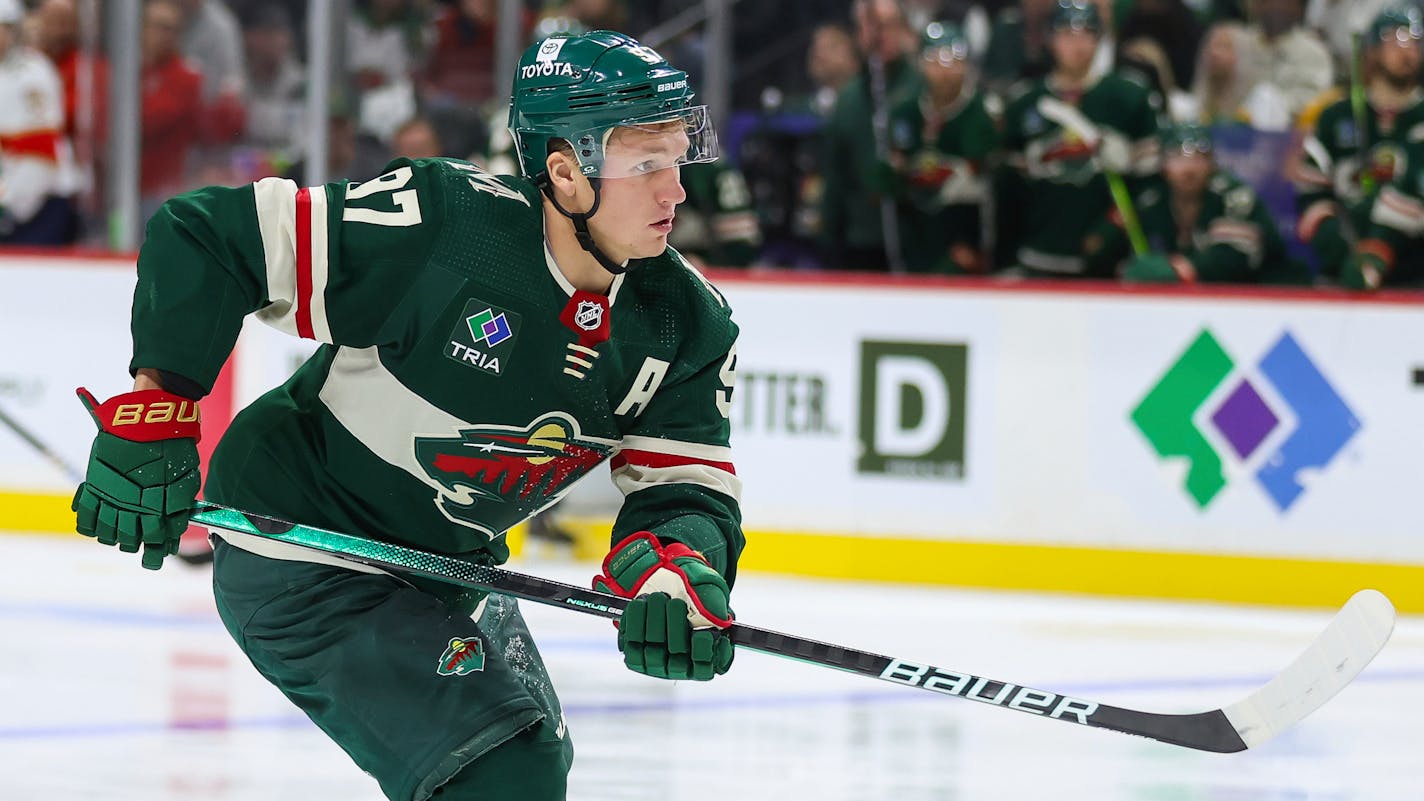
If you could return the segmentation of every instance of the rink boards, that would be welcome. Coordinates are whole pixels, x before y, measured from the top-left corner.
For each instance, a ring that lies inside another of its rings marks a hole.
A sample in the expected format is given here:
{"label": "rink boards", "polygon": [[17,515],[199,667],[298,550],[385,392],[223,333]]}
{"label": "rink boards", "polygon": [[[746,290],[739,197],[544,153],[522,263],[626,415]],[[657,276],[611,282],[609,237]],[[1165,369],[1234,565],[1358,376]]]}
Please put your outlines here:
{"label": "rink boards", "polygon": [[[1424,459],[1424,297],[1398,294],[1362,301],[1321,293],[1141,290],[1040,284],[988,288],[965,282],[834,280],[716,274],[742,329],[732,415],[737,472],[745,484],[746,567],[807,574],[962,585],[1309,605],[1336,605],[1362,586],[1383,589],[1403,610],[1424,611],[1424,540],[1413,500]],[[93,429],[72,391],[82,383],[102,397],[125,389],[132,268],[127,260],[0,256],[0,289],[15,302],[0,323],[7,354],[0,366],[0,404],[69,460],[82,464]],[[67,532],[69,481],[7,430],[0,435],[0,529]],[[250,322],[223,384],[204,410],[210,446],[215,422],[283,377],[312,347]],[[606,486],[581,488],[585,510],[617,502]],[[596,541],[605,522],[596,514],[586,529]]]}

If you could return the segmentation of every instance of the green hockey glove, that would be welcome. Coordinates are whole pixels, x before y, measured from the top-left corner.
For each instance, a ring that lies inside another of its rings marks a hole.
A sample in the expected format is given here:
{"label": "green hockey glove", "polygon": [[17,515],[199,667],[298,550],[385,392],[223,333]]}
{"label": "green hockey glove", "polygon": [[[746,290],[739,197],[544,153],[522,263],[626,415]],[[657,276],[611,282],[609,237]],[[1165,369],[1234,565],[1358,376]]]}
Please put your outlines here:
{"label": "green hockey glove", "polygon": [[594,589],[632,599],[618,624],[618,645],[630,670],[659,678],[708,680],[729,670],[735,651],[725,629],[732,625],[728,585],[700,554],[680,543],[663,544],[649,531],[633,533],[613,547],[603,564],[603,572],[593,580]]}
{"label": "green hockey glove", "polygon": [[1158,253],[1151,253],[1141,256],[1135,256],[1129,260],[1122,274],[1123,281],[1151,283],[1181,283],[1181,278],[1172,265],[1168,256]]}
{"label": "green hockey glove", "polygon": [[1380,288],[1388,266],[1381,256],[1373,252],[1357,252],[1349,256],[1342,266],[1340,278],[1341,284],[1347,289],[1359,291],[1374,291]]}
{"label": "green hockey glove", "polygon": [[83,387],[77,393],[101,429],[94,440],[85,480],[79,487],[72,502],[78,532],[129,553],[143,550],[142,565],[149,569],[159,569],[165,556],[175,553],[188,523],[189,511],[200,488],[199,459],[196,444],[200,437],[197,402],[159,390],[146,390],[119,395],[100,405]]}

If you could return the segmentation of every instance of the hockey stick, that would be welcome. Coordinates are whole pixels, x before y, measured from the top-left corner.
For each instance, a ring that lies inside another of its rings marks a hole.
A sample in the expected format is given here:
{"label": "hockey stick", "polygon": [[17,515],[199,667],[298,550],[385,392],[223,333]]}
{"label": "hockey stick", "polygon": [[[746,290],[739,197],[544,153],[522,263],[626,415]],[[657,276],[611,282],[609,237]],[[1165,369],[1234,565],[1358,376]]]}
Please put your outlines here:
{"label": "hockey stick", "polygon": [[[1160,714],[1122,708],[939,667],[820,642],[737,623],[728,630],[734,643],[740,647],[1050,718],[1143,737],[1198,750],[1227,753],[1259,746],[1315,710],[1352,680],[1385,644],[1393,628],[1394,609],[1379,591],[1364,590],[1352,597],[1316,641],[1279,675],[1247,697],[1224,708],[1193,714]],[[422,576],[451,584],[503,594],[612,619],[618,619],[628,603],[626,599],[554,581],[469,562],[459,558],[302,525],[200,501],[192,517],[193,523],[283,542],[370,566]]]}
{"label": "hockey stick", "polygon": [[[1150,252],[1150,246],[1145,236],[1130,193],[1121,174],[1106,167],[1098,157],[1098,165],[1108,185],[1111,198],[1122,219],[1134,256],[1144,256]],[[1045,96],[1038,99],[1036,106],[1038,111],[1045,118],[1072,132],[1081,139],[1091,142],[1102,142],[1103,132],[1075,107],[1054,97]]]}
{"label": "hockey stick", "polygon": [[10,429],[67,477],[78,483],[84,480],[83,473],[50,448],[18,421],[13,418],[0,406],[0,422]]}

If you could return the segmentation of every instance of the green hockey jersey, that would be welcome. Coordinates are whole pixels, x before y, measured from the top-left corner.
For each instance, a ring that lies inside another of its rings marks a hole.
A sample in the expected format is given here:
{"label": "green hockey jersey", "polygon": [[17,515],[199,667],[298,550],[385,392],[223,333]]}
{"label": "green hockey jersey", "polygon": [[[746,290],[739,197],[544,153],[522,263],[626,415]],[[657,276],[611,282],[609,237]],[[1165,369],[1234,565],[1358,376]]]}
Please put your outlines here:
{"label": "green hockey jersey", "polygon": [[134,302],[132,369],[155,367],[210,388],[248,313],[285,332],[326,343],[287,381],[239,413],[213,455],[204,492],[211,501],[415,546],[500,563],[508,556],[504,532],[565,494],[574,483],[605,461],[625,497],[611,539],[642,530],[688,544],[731,580],[741,546],[739,491],[728,442],[737,330],[723,296],[671,248],[615,279],[607,297],[573,289],[546,250],[540,192],[526,179],[489,174],[460,160],[399,160],[375,180],[304,188],[274,177],[241,188],[206,188],[169,201],[149,223]]}
{"label": "green hockey jersey", "polygon": [[1085,236],[1106,214],[1112,203],[1101,164],[1110,142],[1123,152],[1115,157],[1124,162],[1120,169],[1128,179],[1140,179],[1156,172],[1160,152],[1157,115],[1145,89],[1120,77],[1108,74],[1077,97],[1055,91],[1048,79],[1038,80],[1008,104],[1005,113],[1003,142],[1008,170],[998,183],[997,209],[1006,224],[1000,232],[1016,245],[1017,262],[1036,274],[1079,277],[1088,273],[1082,253]]}
{"label": "green hockey jersey", "polygon": [[[1349,240],[1364,233],[1368,225],[1372,201],[1380,189],[1405,173],[1409,165],[1408,152],[1424,140],[1424,90],[1416,92],[1414,102],[1396,113],[1383,113],[1366,104],[1363,132],[1357,124],[1348,98],[1328,106],[1317,119],[1313,133],[1302,142],[1301,156],[1291,173],[1297,196],[1298,219],[1295,234],[1314,249],[1323,273],[1335,276],[1349,247]],[[1342,207],[1349,218],[1342,222],[1339,216]]]}
{"label": "green hockey jersey", "polygon": [[[1286,258],[1285,244],[1271,216],[1252,188],[1231,174],[1220,170],[1209,178],[1195,221],[1178,220],[1172,206],[1170,194],[1162,184],[1144,191],[1135,199],[1143,232],[1154,253],[1183,255],[1193,264],[1199,282],[1278,283],[1302,283],[1309,277]],[[1089,236],[1088,261],[1094,272],[1112,274],[1123,260],[1131,255],[1130,245],[1119,215],[1113,213],[1095,236]]]}
{"label": "green hockey jersey", "polygon": [[1364,237],[1357,247],[1359,252],[1373,253],[1381,257],[1389,268],[1384,277],[1384,285],[1388,287],[1424,287],[1424,152],[1415,146],[1404,171],[1380,190],[1369,207],[1368,227],[1362,233]]}
{"label": "green hockey jersey", "polygon": [[998,129],[986,106],[984,96],[967,88],[949,109],[934,109],[929,103],[927,93],[898,105],[890,112],[891,147],[901,163],[894,180],[901,241],[907,269],[913,272],[963,272],[963,268],[950,260],[951,247],[957,244],[978,250],[981,242],[981,208],[987,193],[984,164],[998,144]]}

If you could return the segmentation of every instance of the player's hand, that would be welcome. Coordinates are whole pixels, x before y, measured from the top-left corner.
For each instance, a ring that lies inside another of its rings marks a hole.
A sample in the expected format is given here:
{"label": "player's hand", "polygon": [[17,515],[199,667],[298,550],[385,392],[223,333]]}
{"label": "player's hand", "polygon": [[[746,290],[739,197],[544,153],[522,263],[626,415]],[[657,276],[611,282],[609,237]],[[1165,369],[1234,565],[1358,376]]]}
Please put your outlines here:
{"label": "player's hand", "polygon": [[1101,138],[1096,144],[1096,153],[1100,166],[1103,170],[1122,174],[1130,172],[1132,167],[1131,154],[1131,147],[1127,139],[1123,135],[1110,131],[1104,131]]}
{"label": "player's hand", "polygon": [[1355,253],[1348,257],[1342,266],[1340,278],[1342,284],[1345,288],[1358,291],[1374,291],[1380,289],[1386,269],[1383,259],[1373,253]]}
{"label": "player's hand", "polygon": [[161,390],[145,390],[119,395],[100,405],[87,390],[80,388],[77,393],[100,428],[92,448],[85,481],[78,488],[73,501],[77,531],[126,552],[143,551],[142,564],[147,569],[159,569],[165,556],[176,553],[201,481],[196,445],[200,435],[197,403]]}
{"label": "player's hand", "polygon": [[594,589],[632,599],[618,624],[618,645],[630,670],[659,678],[708,680],[729,670],[735,651],[726,630],[733,622],[727,583],[700,554],[678,542],[664,546],[652,533],[644,531],[629,536],[614,546],[605,560],[602,574],[593,580]]}

